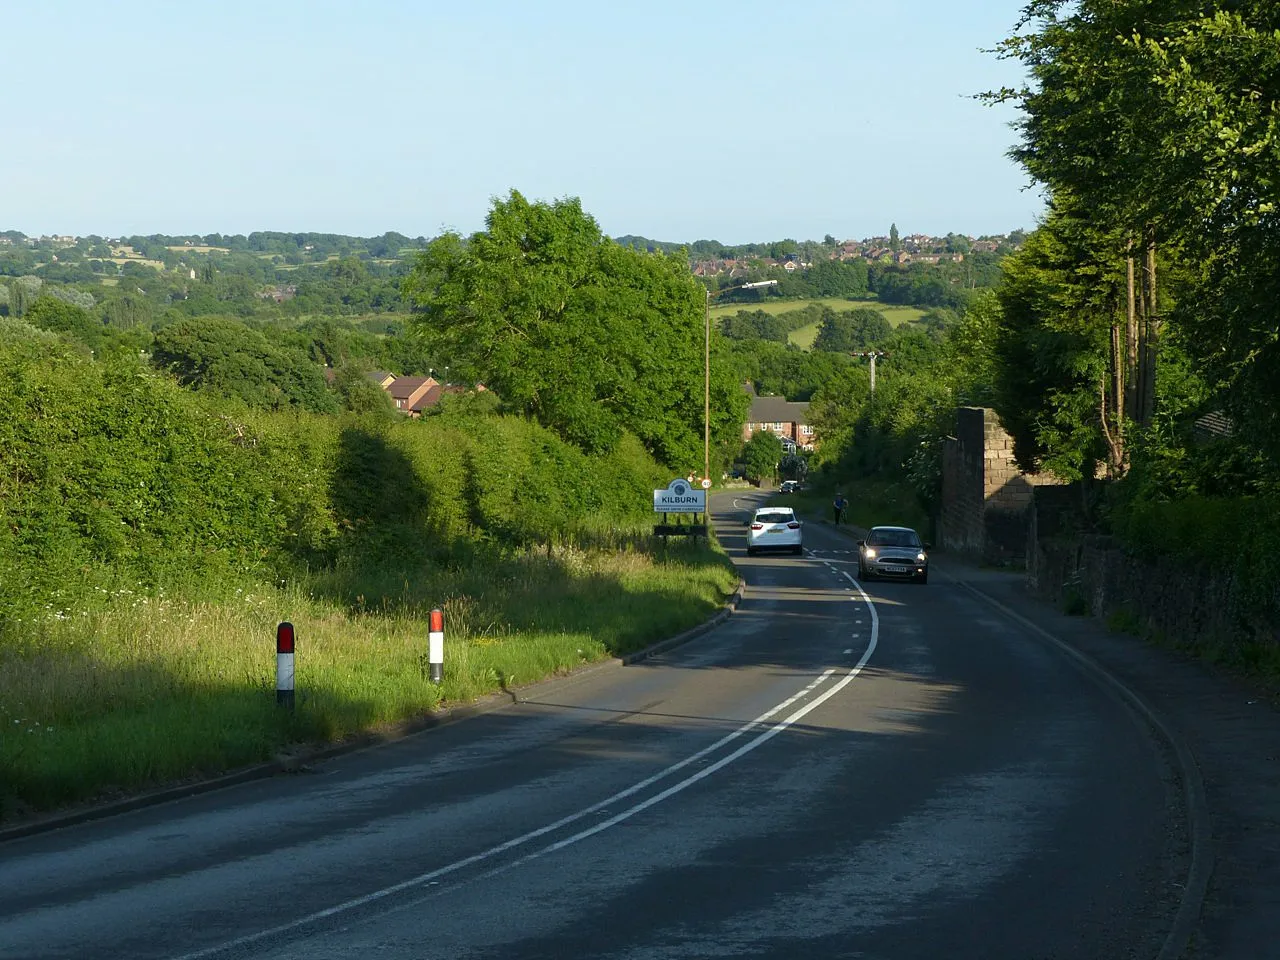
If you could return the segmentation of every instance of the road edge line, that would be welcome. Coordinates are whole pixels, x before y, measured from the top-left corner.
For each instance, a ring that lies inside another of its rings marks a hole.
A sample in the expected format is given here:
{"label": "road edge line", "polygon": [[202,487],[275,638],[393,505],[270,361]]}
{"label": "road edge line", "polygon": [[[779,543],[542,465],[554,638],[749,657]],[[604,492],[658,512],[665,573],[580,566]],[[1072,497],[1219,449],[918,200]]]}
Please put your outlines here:
{"label": "road edge line", "polygon": [[1089,673],[1121,695],[1171,747],[1180,769],[1189,826],[1191,859],[1183,892],[1172,926],[1155,960],[1178,960],[1186,955],[1202,913],[1215,864],[1211,823],[1202,773],[1193,752],[1142,697],[1095,659],[995,598],[981,588],[944,571],[944,576],[981,599],[1021,626],[1046,639],[1072,658]]}

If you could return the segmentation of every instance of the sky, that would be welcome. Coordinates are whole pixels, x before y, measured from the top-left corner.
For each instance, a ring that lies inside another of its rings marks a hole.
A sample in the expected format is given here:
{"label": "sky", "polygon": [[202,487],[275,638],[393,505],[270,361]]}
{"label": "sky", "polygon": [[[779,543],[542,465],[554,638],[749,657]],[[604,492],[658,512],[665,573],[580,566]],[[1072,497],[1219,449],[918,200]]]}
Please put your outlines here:
{"label": "sky", "polygon": [[533,200],[577,196],[605,233],[680,242],[711,238],[729,244],[785,239],[861,238],[889,232],[984,235],[1034,227],[1044,208],[1042,193],[1006,154],[1016,141],[1014,108],[984,106],[974,94],[1023,82],[1023,67],[987,52],[1015,26],[1023,0],[810,0],[806,3],[518,0],[252,0],[197,4],[46,0],[6,6],[3,73],[8,91],[0,144],[0,227],[30,234],[231,234],[265,230],[424,236],[481,230],[493,198],[515,189]]}

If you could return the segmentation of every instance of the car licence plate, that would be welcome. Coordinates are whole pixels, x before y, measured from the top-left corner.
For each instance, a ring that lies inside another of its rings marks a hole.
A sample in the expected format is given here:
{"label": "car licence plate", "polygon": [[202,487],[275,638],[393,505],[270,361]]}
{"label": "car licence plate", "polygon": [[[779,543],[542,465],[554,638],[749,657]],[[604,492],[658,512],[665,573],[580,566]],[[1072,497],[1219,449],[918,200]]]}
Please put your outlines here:
{"label": "car licence plate", "polygon": [[882,569],[887,572],[896,573],[907,573],[911,571],[910,567],[898,565],[882,565]]}

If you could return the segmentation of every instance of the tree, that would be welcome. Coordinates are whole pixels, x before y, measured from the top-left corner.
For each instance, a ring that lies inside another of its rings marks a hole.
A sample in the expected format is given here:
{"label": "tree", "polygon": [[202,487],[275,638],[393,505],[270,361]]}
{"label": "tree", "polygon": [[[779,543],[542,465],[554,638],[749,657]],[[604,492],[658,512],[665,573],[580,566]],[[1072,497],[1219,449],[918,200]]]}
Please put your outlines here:
{"label": "tree", "polygon": [[801,453],[785,454],[778,464],[778,471],[782,478],[802,481],[806,478],[809,468],[808,458]]}
{"label": "tree", "polygon": [[787,344],[790,327],[782,318],[763,310],[749,311],[742,310],[734,315],[726,317],[721,321],[721,331],[725,337],[735,340],[768,340]]}
{"label": "tree", "polygon": [[1274,266],[1280,246],[1275,216],[1280,207],[1280,140],[1275,108],[1280,99],[1280,48],[1275,44],[1276,6],[1268,0],[1208,4],[1161,0],[1038,0],[1026,6],[1021,27],[1033,27],[1005,41],[1001,50],[1029,67],[1034,84],[989,95],[989,99],[1014,102],[1023,110],[1022,141],[1014,156],[1051,191],[1056,204],[1086,210],[1099,229],[1091,257],[1120,275],[1121,313],[1111,324],[1112,382],[1112,410],[1121,432],[1130,420],[1142,431],[1153,428],[1173,381],[1158,372],[1157,356],[1184,351],[1237,422],[1237,433],[1280,464],[1280,310],[1280,286]]}
{"label": "tree", "polygon": [[369,377],[366,371],[356,364],[344,364],[335,371],[333,385],[345,409],[358,413],[383,413],[391,416],[395,416],[395,408],[389,394]]}
{"label": "tree", "polygon": [[1063,478],[1093,477],[1096,462],[1107,461],[1113,474],[1122,469],[1123,451],[1115,442],[1117,425],[1114,365],[1118,362],[1111,332],[1120,308],[1120,264],[1094,253],[1103,248],[1087,218],[1059,209],[1028,240],[1022,251],[1007,261],[1005,282],[996,293],[1000,305],[994,347],[997,410],[1015,442],[1015,454],[1022,468],[1033,471],[1045,466]]}
{"label": "tree", "polygon": [[118,329],[131,329],[135,327],[149,327],[155,316],[155,307],[145,294],[134,290],[119,292],[105,300],[101,307],[104,322]]}
{"label": "tree", "polygon": [[815,294],[819,296],[840,297],[851,299],[865,297],[868,292],[868,274],[866,264],[860,260],[845,262],[837,260],[821,260],[808,269],[806,279],[813,288]]}
{"label": "tree", "polygon": [[890,229],[889,238],[890,248],[896,256],[901,250],[901,243],[898,230],[896,223],[892,223]]}
{"label": "tree", "polygon": [[9,281],[7,301],[9,317],[21,318],[24,314],[31,299],[28,289],[18,281]]}
{"label": "tree", "polygon": [[[691,275],[684,255],[640,252],[607,240],[577,199],[532,203],[513,190],[507,198],[495,201],[483,230],[466,239],[450,232],[432,241],[403,282],[404,295],[417,306],[419,325],[435,352],[495,390],[508,406],[532,417],[591,452],[613,448],[625,430],[637,435],[658,458],[669,464],[702,463],[703,314],[706,294]],[[725,359],[724,339],[712,331],[712,439],[726,442],[740,429],[747,401]]]}
{"label": "tree", "polygon": [[103,324],[90,315],[84,308],[60,298],[46,294],[37,298],[25,312],[24,319],[33,326],[52,331],[66,333],[95,349],[100,346],[105,338]]}
{"label": "tree", "polygon": [[294,406],[319,412],[336,412],[338,404],[334,394],[328,389],[320,368],[299,352],[283,349],[270,342],[264,334],[232,319],[218,318],[185,318],[157,331],[152,357],[153,365],[173,374],[183,385],[242,400],[250,405],[267,409],[280,409]]}
{"label": "tree", "polygon": [[783,447],[780,438],[768,431],[762,431],[753,434],[744,446],[743,457],[747,478],[753,481],[760,481],[773,478],[776,474],[778,467],[783,455]]}
{"label": "tree", "polygon": [[819,351],[846,353],[878,345],[890,336],[893,328],[883,314],[871,308],[863,308],[837,313],[827,308],[824,312],[812,349]]}

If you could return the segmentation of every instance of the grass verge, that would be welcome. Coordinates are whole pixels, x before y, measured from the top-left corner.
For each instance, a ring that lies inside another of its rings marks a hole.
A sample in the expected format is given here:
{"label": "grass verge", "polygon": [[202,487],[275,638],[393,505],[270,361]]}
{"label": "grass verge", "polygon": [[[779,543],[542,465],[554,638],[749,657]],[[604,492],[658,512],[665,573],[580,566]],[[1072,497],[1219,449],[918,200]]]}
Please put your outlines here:
{"label": "grass verge", "polygon": [[1172,637],[1144,622],[1141,616],[1129,606],[1113,609],[1105,618],[1107,630],[1141,639],[1156,647],[1196,659],[1211,669],[1244,682],[1274,704],[1280,707],[1280,645],[1264,637],[1235,636],[1228,639],[1208,637]]}
{"label": "grass verge", "polygon": [[[713,546],[681,544],[608,550],[576,547],[515,552],[456,568],[423,568],[413,577],[335,572],[240,592],[234,602],[211,603],[119,591],[96,604],[13,625],[0,650],[0,821],[264,761],[291,744],[330,742],[514,685],[529,683],[637,649],[703,622],[721,606],[738,581],[724,552]],[[297,636],[297,710],[290,714],[274,706],[274,630],[280,619],[293,621]],[[438,688],[426,678],[427,615],[437,605],[446,617],[445,680]]]}

